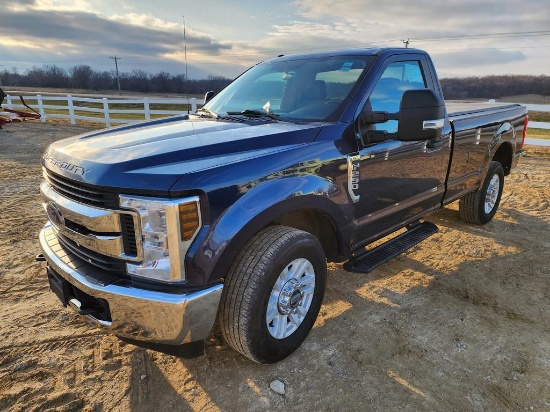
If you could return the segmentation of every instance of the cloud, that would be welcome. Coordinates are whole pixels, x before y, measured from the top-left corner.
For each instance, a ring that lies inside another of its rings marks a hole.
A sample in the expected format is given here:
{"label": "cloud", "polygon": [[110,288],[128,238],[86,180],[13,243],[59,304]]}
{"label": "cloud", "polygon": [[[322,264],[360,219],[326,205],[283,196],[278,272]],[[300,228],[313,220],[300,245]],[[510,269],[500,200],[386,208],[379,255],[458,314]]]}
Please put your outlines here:
{"label": "cloud", "polygon": [[[332,0],[281,0],[276,16],[258,6],[252,16],[246,4],[230,6],[219,0],[211,0],[212,6],[228,15],[209,24],[203,22],[201,29],[186,27],[187,55],[193,67],[203,67],[201,72],[233,77],[254,63],[278,55],[332,49],[377,46],[403,47],[402,39],[410,38],[412,47],[422,48],[434,53],[436,60],[446,71],[485,68],[489,70],[497,64],[512,72],[533,70],[530,64],[519,66],[528,59],[532,61],[532,53],[522,51],[525,46],[536,47],[544,37],[459,38],[463,35],[525,31],[548,30],[547,0],[508,0],[501,2],[465,0],[444,0],[435,3],[431,0],[386,0],[382,3],[372,0],[348,0],[336,2]],[[3,6],[0,16],[0,58],[6,67],[51,64],[102,64],[106,70],[113,64],[107,57],[115,55],[123,58],[121,70],[140,69],[158,71],[178,70],[184,60],[184,46],[182,24],[169,21],[170,17],[165,11],[162,18],[136,7],[147,2],[125,3],[109,14],[109,0],[17,0]],[[231,39],[232,30],[221,33],[219,29],[223,24],[239,26],[238,40]],[[167,3],[159,0],[157,9],[165,8]],[[253,36],[248,30],[253,20],[255,29]]]}
{"label": "cloud", "polygon": [[[184,47],[182,26],[177,24],[165,22],[151,15],[142,15],[133,13],[123,16],[117,15],[108,17],[97,13],[69,10],[45,10],[32,7],[2,9],[0,29],[0,38],[5,39],[2,46],[12,46],[2,54],[2,60],[15,65],[24,61],[32,60],[44,63],[54,63],[86,56],[100,57],[113,55],[150,60],[154,58],[168,60],[182,60]],[[224,51],[231,50],[231,44],[217,41],[211,36],[191,29],[186,31],[187,46],[200,55],[215,56]],[[37,4],[29,0],[26,5]]]}
{"label": "cloud", "polygon": [[459,30],[463,33],[465,27],[486,31],[514,31],[522,21],[529,21],[529,30],[548,30],[548,12],[541,14],[541,10],[548,10],[548,0],[509,0],[497,2],[493,1],[465,0],[443,0],[436,2],[432,0],[413,0],[409,1],[395,0],[386,0],[382,3],[377,0],[351,0],[336,2],[332,0],[297,0],[292,3],[304,18],[316,20],[321,19],[340,20],[350,22],[364,22],[373,21],[402,30],[421,28],[425,31],[436,30],[440,32],[446,32]]}
{"label": "cloud", "polygon": [[[183,34],[180,27],[176,25],[161,25],[159,21],[152,16],[128,15],[126,23],[121,16],[109,18],[94,13],[75,11],[68,12],[56,11],[36,11],[32,10],[20,11],[5,10],[3,14],[3,22],[0,28],[0,34],[8,38],[33,39],[48,43],[60,42],[66,45],[71,45],[73,49],[83,50],[91,47],[98,51],[116,52],[122,50],[128,53],[143,54],[153,56],[159,56],[164,53],[180,49],[183,45]],[[230,45],[217,42],[209,36],[191,31],[187,37],[188,43],[207,53],[218,53],[222,50],[231,49]]]}
{"label": "cloud", "polygon": [[458,69],[466,67],[471,67],[473,62],[478,66],[486,66],[507,64],[507,63],[523,61],[526,59],[526,55],[520,51],[511,51],[495,49],[485,49],[481,50],[461,50],[457,51],[433,53],[432,58],[437,66],[443,70],[452,69]]}

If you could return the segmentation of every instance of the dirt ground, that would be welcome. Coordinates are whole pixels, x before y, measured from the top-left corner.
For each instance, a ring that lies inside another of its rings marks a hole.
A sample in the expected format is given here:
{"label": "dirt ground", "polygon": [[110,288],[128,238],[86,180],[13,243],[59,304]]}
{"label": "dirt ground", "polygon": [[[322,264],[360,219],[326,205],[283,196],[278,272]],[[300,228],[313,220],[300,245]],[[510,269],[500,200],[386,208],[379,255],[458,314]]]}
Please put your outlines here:
{"label": "dirt ground", "polygon": [[[550,149],[532,148],[507,180],[500,210],[491,223],[479,228],[459,221],[456,203],[428,218],[440,227],[440,232],[368,275],[347,273],[338,265],[330,265],[327,292],[318,322],[300,349],[289,358],[275,365],[257,365],[232,350],[216,334],[209,340],[205,357],[184,360],[126,344],[85,322],[69,309],[64,309],[48,287],[43,263],[33,261],[39,250],[37,235],[46,218],[39,201],[40,157],[46,146],[57,139],[87,130],[82,126],[28,123],[7,125],[0,132],[0,297],[0,410],[13,411],[294,411],[550,411]],[[285,394],[278,394],[269,387],[277,379],[284,384]]]}

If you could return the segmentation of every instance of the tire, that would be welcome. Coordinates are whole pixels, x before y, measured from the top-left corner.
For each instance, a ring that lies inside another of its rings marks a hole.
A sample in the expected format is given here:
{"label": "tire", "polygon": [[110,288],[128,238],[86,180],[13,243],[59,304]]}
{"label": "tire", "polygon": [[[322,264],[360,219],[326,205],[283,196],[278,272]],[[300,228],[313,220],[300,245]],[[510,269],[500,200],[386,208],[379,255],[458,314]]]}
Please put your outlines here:
{"label": "tire", "polygon": [[316,319],[324,296],[326,277],[326,260],[323,248],[317,239],[307,232],[283,226],[274,226],[263,229],[248,242],[232,264],[226,278],[222,294],[219,317],[221,330],[225,340],[232,348],[254,361],[260,363],[272,363],[280,361],[294,352],[306,338]]}
{"label": "tire", "polygon": [[459,208],[461,219],[467,222],[474,223],[480,225],[488,223],[494,216],[498,208],[501,199],[504,183],[504,171],[502,165],[496,161],[492,161],[487,172],[484,182],[478,191],[470,193],[461,198],[459,204]]}

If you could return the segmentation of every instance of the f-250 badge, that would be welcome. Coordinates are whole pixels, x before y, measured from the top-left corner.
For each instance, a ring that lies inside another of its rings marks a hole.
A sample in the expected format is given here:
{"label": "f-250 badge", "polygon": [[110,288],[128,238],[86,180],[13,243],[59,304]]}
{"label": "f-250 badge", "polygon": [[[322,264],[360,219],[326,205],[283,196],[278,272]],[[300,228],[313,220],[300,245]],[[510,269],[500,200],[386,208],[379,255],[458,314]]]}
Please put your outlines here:
{"label": "f-250 badge", "polygon": [[360,171],[360,155],[353,156],[347,156],[348,172],[348,192],[353,203],[359,202],[360,197],[359,193]]}

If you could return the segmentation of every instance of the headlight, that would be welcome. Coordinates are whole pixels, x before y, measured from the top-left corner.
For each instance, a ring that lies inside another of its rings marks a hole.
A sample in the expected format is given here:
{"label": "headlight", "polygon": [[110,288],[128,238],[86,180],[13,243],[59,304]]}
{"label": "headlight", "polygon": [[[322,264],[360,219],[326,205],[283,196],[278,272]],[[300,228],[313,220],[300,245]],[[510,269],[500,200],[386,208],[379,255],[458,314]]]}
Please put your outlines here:
{"label": "headlight", "polygon": [[141,243],[143,260],[140,264],[127,263],[127,272],[132,275],[168,282],[177,282],[185,279],[185,269],[184,264],[185,256],[202,223],[198,197],[170,200],[120,195],[120,208],[131,209],[138,213],[140,218]]}

